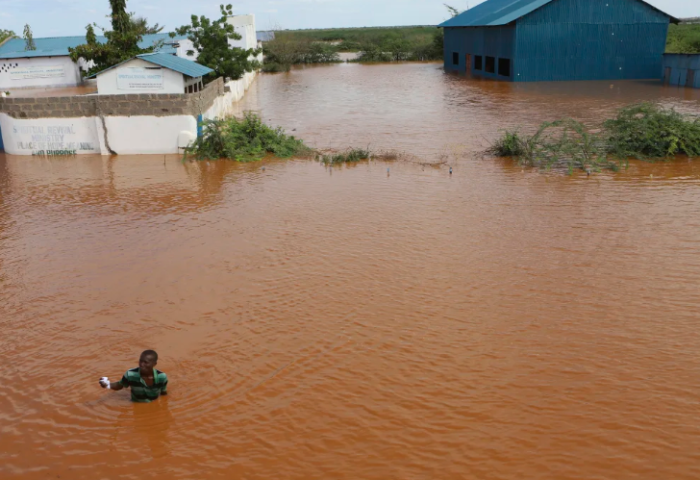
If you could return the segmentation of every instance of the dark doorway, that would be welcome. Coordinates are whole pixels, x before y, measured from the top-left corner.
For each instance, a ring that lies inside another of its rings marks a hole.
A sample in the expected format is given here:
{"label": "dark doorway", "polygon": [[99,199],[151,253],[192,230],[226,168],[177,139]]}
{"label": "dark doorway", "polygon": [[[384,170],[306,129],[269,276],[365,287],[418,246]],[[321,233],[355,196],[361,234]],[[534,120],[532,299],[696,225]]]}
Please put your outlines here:
{"label": "dark doorway", "polygon": [[511,63],[510,59],[499,58],[498,63],[498,73],[500,76],[509,77],[511,76]]}
{"label": "dark doorway", "polygon": [[452,57],[452,62],[453,66],[455,66],[459,65],[459,53],[457,52],[453,52]]}
{"label": "dark doorway", "polygon": [[485,72],[490,73],[495,73],[495,57],[491,57],[487,56],[486,58],[485,56]]}
{"label": "dark doorway", "polygon": [[691,88],[694,87],[695,81],[695,73],[696,71],[692,69],[689,69],[687,73],[686,86]]}
{"label": "dark doorway", "polygon": [[483,57],[479,55],[477,56],[475,56],[474,66],[474,70],[477,71],[482,71],[483,69]]}
{"label": "dark doorway", "polygon": [[671,77],[671,73],[672,71],[671,67],[666,67],[664,77],[664,85],[668,86],[670,83]]}

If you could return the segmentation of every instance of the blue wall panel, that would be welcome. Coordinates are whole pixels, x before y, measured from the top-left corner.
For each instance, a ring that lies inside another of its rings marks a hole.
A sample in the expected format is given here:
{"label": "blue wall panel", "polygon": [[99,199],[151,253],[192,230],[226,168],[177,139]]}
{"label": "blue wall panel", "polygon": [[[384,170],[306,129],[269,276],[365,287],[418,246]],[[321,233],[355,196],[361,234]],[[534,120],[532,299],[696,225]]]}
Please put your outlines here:
{"label": "blue wall panel", "polygon": [[[466,54],[472,55],[472,61],[471,70],[473,74],[494,78],[510,79],[513,77],[502,77],[497,74],[489,74],[483,71],[474,71],[475,56],[491,56],[496,58],[496,67],[500,58],[506,58],[511,60],[511,73],[513,69],[512,63],[514,54],[515,26],[506,26],[504,27],[474,27],[446,28],[444,32],[445,40],[445,67],[447,71],[454,71],[464,74],[466,70]],[[452,60],[453,52],[457,52],[459,56],[459,64],[454,66]]]}
{"label": "blue wall panel", "polygon": [[[661,77],[665,80],[665,73],[667,68],[671,68],[671,74],[668,80],[670,85],[681,86],[687,86],[700,88],[700,54],[666,54],[663,59],[663,65],[661,71]],[[688,85],[689,70],[694,70],[693,85]]]}

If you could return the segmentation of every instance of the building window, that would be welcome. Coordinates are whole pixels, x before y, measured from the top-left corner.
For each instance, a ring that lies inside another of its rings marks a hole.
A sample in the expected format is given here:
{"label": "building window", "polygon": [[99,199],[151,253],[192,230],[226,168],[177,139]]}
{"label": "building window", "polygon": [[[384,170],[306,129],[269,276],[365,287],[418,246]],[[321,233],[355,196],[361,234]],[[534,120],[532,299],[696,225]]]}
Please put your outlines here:
{"label": "building window", "polygon": [[490,73],[495,73],[495,57],[491,57],[487,56],[485,58],[485,72]]}
{"label": "building window", "polygon": [[483,57],[481,56],[476,56],[474,62],[474,69],[479,71],[483,70]]}
{"label": "building window", "polygon": [[452,57],[452,64],[456,66],[457,65],[459,65],[459,53],[457,52],[453,52]]}
{"label": "building window", "polygon": [[499,58],[498,63],[498,74],[501,76],[510,77],[511,73],[511,63],[510,59]]}

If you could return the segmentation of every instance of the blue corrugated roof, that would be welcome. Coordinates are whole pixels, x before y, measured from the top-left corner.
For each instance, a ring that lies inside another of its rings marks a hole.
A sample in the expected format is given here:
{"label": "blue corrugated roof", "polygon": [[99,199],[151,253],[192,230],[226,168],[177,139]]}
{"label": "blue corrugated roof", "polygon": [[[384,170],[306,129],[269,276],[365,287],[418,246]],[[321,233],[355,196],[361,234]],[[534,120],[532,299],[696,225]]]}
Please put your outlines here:
{"label": "blue corrugated roof", "polygon": [[[144,54],[134,57],[162,67],[167,68],[194,78],[202,77],[214,71],[215,70],[197,63],[193,61],[170,54],[161,52]],[[118,67],[132,60],[132,58],[85,78],[93,78],[103,73]]]}
{"label": "blue corrugated roof", "polygon": [[[8,41],[0,47],[0,59],[25,58],[56,56],[69,56],[68,48],[74,48],[87,42],[85,36],[71,36],[69,37],[58,37],[36,38],[33,40],[37,49],[33,50],[25,51],[26,41],[21,38],[15,38]],[[160,34],[144,35],[141,42],[139,42],[139,47],[144,48],[152,47],[160,41],[168,43],[173,42],[187,38],[186,36],[177,36],[172,40],[166,32]],[[164,45],[161,51],[174,51],[173,47],[168,45]],[[96,40],[100,43],[104,43],[108,40],[103,36],[98,36]]]}
{"label": "blue corrugated roof", "polygon": [[164,53],[152,53],[148,54],[138,55],[137,58],[189,76],[195,78],[204,76],[214,71],[214,70],[190,60],[173,55]]}
{"label": "blue corrugated roof", "polygon": [[[506,25],[536,10],[553,1],[554,0],[488,0],[439,25],[439,27],[466,27],[489,26],[499,26]],[[648,5],[658,11],[662,11],[642,0],[637,0]],[[678,22],[676,18],[662,12],[669,17],[671,21]]]}

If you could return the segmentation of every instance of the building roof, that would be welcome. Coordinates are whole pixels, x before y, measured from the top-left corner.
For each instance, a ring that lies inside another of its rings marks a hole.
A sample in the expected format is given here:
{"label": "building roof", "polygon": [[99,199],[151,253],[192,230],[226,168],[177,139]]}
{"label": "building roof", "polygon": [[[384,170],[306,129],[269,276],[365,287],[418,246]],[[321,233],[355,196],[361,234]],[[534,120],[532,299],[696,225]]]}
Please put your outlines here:
{"label": "building roof", "polygon": [[[506,25],[550,3],[555,0],[488,0],[439,25],[439,27],[470,27],[499,26]],[[677,23],[680,21],[642,0],[637,0],[668,16],[672,22]]]}
{"label": "building roof", "polygon": [[265,42],[274,40],[275,38],[275,32],[273,31],[259,31],[257,32],[256,33],[257,41],[261,42]]}
{"label": "building roof", "polygon": [[173,55],[164,53],[152,53],[139,55],[136,57],[153,64],[158,65],[194,78],[201,77],[213,72],[215,70],[190,60]]}
{"label": "building roof", "polygon": [[[61,56],[69,56],[68,48],[74,48],[87,42],[85,36],[71,36],[67,37],[58,37],[36,38],[34,40],[36,50],[25,51],[26,44],[24,39],[20,38],[13,38],[0,46],[0,59],[29,58],[38,57]],[[166,32],[158,34],[144,35],[139,45],[140,48],[148,48],[153,46],[162,41],[166,43],[161,49],[161,51],[174,51],[174,48],[167,44],[188,38],[185,36],[177,36],[172,40]],[[103,36],[98,36],[96,40],[100,43],[106,43],[107,39]]]}
{"label": "building roof", "polygon": [[190,60],[167,53],[159,52],[142,54],[101,71],[86,78],[93,78],[101,74],[118,67],[137,58],[156,65],[181,73],[190,77],[196,78],[204,76],[214,71],[214,70]]}

